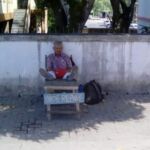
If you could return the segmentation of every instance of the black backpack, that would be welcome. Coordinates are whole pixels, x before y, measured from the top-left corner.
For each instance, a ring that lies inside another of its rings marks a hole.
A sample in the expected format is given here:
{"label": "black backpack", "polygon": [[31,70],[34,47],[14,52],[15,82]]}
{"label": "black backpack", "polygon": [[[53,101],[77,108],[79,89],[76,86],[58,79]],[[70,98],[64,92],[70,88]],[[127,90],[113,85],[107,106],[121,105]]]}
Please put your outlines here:
{"label": "black backpack", "polygon": [[84,85],[85,99],[85,103],[91,105],[97,104],[103,101],[104,96],[103,96],[101,87],[99,83],[98,83],[94,80],[93,80],[89,82]]}

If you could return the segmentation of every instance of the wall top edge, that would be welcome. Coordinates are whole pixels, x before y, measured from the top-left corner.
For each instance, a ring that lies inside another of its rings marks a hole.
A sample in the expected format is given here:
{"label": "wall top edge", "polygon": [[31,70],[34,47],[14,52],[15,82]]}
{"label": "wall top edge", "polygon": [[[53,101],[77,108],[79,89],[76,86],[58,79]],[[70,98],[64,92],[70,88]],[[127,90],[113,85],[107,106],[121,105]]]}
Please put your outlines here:
{"label": "wall top edge", "polygon": [[66,42],[150,42],[150,35],[132,35],[128,34],[120,35],[111,35],[113,34],[107,35],[88,35],[84,34],[86,35],[0,35],[0,42],[17,41],[30,41],[28,42],[37,41],[47,41],[45,42],[59,40]]}

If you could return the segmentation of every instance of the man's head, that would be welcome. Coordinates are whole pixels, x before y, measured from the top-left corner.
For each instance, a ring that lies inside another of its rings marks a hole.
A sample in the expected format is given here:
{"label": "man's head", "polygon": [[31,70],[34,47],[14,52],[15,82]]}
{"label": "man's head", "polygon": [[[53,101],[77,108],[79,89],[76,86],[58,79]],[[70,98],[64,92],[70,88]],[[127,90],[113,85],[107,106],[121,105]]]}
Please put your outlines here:
{"label": "man's head", "polygon": [[61,55],[61,54],[63,50],[63,43],[60,41],[55,41],[54,44],[53,48],[56,55]]}

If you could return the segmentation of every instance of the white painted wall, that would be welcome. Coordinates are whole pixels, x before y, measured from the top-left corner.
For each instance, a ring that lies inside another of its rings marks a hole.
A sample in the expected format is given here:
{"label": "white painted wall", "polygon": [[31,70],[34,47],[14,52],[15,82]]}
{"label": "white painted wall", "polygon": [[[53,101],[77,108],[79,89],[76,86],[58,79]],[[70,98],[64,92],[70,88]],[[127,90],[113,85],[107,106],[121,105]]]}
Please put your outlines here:
{"label": "white painted wall", "polygon": [[30,0],[30,7],[33,11],[36,7],[36,5],[35,0]]}
{"label": "white painted wall", "polygon": [[[137,92],[150,91],[150,44],[147,42],[64,42],[64,50],[68,55],[72,54],[75,61],[79,68],[79,80],[82,84],[90,80],[95,79],[99,81],[102,85],[105,90],[114,91],[123,90],[131,92]],[[33,41],[29,42],[25,41],[6,41],[4,42],[0,42],[0,84],[1,90],[5,88],[9,91],[13,89],[18,92],[23,92],[35,88],[42,86],[43,82],[43,78],[39,75],[38,71],[40,67],[44,68],[45,64],[45,56],[52,52],[52,42],[42,42]]]}
{"label": "white painted wall", "polygon": [[16,8],[17,10],[17,0],[0,0],[0,14],[11,13],[13,13]]}

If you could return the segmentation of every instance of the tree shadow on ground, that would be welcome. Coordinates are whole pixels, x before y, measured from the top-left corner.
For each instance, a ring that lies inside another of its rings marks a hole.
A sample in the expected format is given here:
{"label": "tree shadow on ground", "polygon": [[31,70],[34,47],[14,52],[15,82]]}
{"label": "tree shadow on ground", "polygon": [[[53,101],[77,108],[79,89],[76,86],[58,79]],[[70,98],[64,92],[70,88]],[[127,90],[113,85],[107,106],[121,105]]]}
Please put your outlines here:
{"label": "tree shadow on ground", "polygon": [[[149,95],[117,95],[113,94],[106,97],[104,102],[97,105],[89,106],[88,108],[88,112],[82,112],[80,121],[75,116],[71,115],[59,115],[53,116],[52,121],[48,121],[46,117],[45,107],[43,104],[43,99],[35,96],[19,98],[0,98],[0,136],[5,136],[9,134],[13,137],[19,139],[36,141],[38,142],[42,140],[52,140],[56,138],[61,136],[64,132],[68,133],[77,132],[81,132],[81,130],[97,130],[97,126],[101,126],[104,122],[105,123],[121,122],[129,120],[139,120],[144,118],[143,112],[145,108],[142,104],[146,102],[148,104],[150,97]],[[26,122],[35,118],[42,122],[42,126],[34,128],[29,128],[28,134],[26,131],[17,131],[16,129],[20,124],[22,122]]]}

